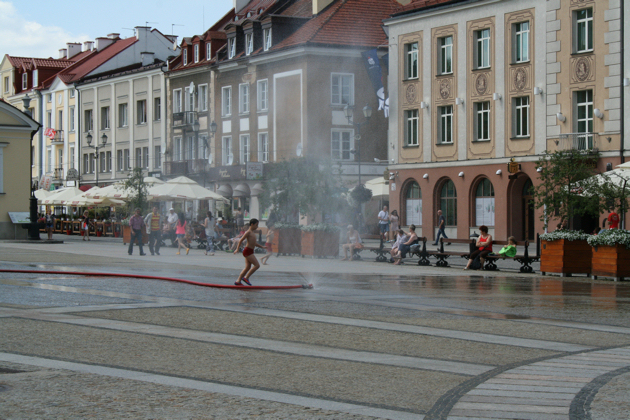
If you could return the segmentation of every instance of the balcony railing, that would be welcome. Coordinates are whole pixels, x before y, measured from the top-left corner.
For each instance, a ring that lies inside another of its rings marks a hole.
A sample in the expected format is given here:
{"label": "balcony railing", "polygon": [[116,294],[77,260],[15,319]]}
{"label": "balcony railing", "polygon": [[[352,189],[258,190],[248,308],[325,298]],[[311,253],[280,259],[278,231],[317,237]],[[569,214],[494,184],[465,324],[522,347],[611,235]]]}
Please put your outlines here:
{"label": "balcony railing", "polygon": [[63,180],[64,176],[64,173],[63,168],[55,168],[54,171],[53,176],[53,180],[58,181]]}
{"label": "balcony railing", "polygon": [[599,134],[595,133],[564,133],[566,134],[561,134],[556,138],[549,138],[556,146],[558,150],[594,150],[599,149]]}
{"label": "balcony railing", "polygon": [[54,137],[51,138],[51,144],[63,144],[64,142],[64,131],[62,130],[56,130],[55,133]]}
{"label": "balcony railing", "polygon": [[191,125],[198,121],[198,113],[195,111],[183,111],[185,112],[173,113],[173,128],[183,128]]}
{"label": "balcony railing", "polygon": [[166,175],[178,175],[195,174],[202,173],[206,171],[208,166],[208,159],[191,159],[193,160],[169,161],[164,162],[164,169]]}

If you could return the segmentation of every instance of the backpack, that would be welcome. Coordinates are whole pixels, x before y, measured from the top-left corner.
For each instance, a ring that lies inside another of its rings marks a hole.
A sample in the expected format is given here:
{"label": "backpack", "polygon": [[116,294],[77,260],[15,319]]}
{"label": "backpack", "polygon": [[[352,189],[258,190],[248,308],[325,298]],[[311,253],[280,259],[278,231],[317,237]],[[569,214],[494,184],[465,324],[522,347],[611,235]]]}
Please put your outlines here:
{"label": "backpack", "polygon": [[481,267],[482,269],[480,258],[478,255],[473,261],[470,267],[469,268],[473,270],[479,270]]}

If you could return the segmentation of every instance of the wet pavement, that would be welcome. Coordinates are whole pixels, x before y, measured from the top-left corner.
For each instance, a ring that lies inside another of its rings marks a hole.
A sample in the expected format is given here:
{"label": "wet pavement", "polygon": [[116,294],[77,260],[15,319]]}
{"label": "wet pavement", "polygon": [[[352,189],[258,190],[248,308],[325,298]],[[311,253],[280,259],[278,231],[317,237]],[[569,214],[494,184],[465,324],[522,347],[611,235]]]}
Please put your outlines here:
{"label": "wet pavement", "polygon": [[242,256],[219,252],[207,257],[198,248],[177,257],[173,248],[162,248],[160,256],[128,256],[122,242],[98,237],[88,243],[60,234],[63,245],[0,242],[0,269],[55,270],[60,274],[0,272],[0,418],[204,419],[208,418],[321,419],[468,419],[479,418],[540,419],[629,419],[628,391],[630,387],[630,284],[581,277],[567,278],[518,273],[518,266],[505,265],[500,272],[463,272],[464,260],[451,262],[451,268],[418,267],[413,260],[400,267],[376,262],[365,253],[363,262],[275,255],[251,279],[256,286],[313,284],[313,289],[272,290],[222,289],[159,280],[71,275],[68,270],[172,277],[206,283],[232,285],[242,266]]}

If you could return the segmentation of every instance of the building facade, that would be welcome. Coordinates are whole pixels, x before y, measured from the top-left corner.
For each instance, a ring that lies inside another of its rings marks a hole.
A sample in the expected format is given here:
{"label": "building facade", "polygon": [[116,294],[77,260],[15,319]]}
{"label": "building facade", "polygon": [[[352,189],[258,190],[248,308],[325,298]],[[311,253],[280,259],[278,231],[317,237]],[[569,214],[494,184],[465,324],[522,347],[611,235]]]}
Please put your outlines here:
{"label": "building facade", "polygon": [[[422,227],[422,235],[434,240],[438,209],[445,213],[448,237],[465,238],[486,224],[495,238],[501,240],[513,235],[519,240],[531,239],[543,232],[542,211],[534,210],[531,186],[538,182],[536,161],[546,152],[561,149],[598,149],[602,157],[597,164],[602,171],[622,162],[626,153],[623,145],[621,99],[622,84],[620,46],[621,35],[620,2],[535,0],[529,1],[445,1],[426,6],[426,2],[412,2],[388,19],[390,54],[390,99],[392,104],[388,151],[396,164],[390,167],[390,204],[399,210],[403,225],[415,224]],[[599,221],[583,221],[584,228]]]}

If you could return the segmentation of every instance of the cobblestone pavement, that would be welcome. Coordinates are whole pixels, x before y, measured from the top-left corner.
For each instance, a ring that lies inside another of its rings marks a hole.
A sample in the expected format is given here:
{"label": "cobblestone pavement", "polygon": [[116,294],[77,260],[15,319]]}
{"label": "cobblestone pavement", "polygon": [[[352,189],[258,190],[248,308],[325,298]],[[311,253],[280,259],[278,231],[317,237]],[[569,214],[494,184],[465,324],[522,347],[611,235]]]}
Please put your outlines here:
{"label": "cobblestone pavement", "polygon": [[420,267],[412,263],[398,267],[369,260],[347,262],[284,256],[271,258],[251,279],[256,286],[313,284],[313,289],[273,290],[222,289],[156,280],[67,274],[73,271],[163,276],[216,284],[232,285],[242,265],[242,257],[226,253],[207,256],[194,248],[188,256],[175,256],[173,248],[163,248],[160,256],[129,256],[120,241],[95,237],[88,243],[60,235],[63,244],[0,242],[0,269],[56,270],[58,274],[0,272],[0,419],[123,419],[480,419],[630,419],[630,284],[581,277],[563,278],[518,273],[518,267],[506,263],[499,272],[463,272],[463,261],[451,261],[452,268]]}

